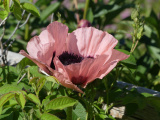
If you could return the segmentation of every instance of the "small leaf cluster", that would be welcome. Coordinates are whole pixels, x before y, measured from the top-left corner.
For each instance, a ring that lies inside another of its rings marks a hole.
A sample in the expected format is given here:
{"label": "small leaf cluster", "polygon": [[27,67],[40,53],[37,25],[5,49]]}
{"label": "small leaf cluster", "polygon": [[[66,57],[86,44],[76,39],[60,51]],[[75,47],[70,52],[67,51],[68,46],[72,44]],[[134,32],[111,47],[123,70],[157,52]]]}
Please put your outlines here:
{"label": "small leaf cluster", "polygon": [[141,36],[142,37],[144,29],[144,20],[145,19],[141,18],[140,13],[140,7],[141,6],[137,5],[136,9],[133,10],[131,14],[131,19],[135,22],[133,24],[134,32],[132,34],[133,38],[133,42],[137,41],[135,40],[140,40]]}
{"label": "small leaf cluster", "polygon": [[29,2],[21,2],[18,0],[13,0],[13,3],[12,0],[4,0],[0,2],[0,17],[2,20],[6,18],[9,14],[13,13],[15,17],[17,20],[21,20],[22,18],[22,10],[25,10],[30,13],[34,15],[35,16],[40,17],[40,15],[39,11],[35,5]]}

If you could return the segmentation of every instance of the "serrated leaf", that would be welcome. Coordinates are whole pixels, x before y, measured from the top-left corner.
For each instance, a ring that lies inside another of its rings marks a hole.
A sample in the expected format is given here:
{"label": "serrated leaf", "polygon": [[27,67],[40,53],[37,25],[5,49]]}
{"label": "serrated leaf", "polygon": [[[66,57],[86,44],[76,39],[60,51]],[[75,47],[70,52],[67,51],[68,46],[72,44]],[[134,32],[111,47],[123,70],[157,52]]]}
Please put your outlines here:
{"label": "serrated leaf", "polygon": [[21,3],[23,9],[24,9],[28,12],[38,17],[40,17],[40,15],[39,11],[33,4],[29,3]]}
{"label": "serrated leaf", "polygon": [[4,8],[3,4],[1,5],[0,6],[0,19],[4,20],[8,15],[8,13]]}
{"label": "serrated leaf", "polygon": [[4,7],[7,12],[10,12],[9,3],[10,5],[10,0],[4,0],[3,3],[4,3]]}
{"label": "serrated leaf", "polygon": [[32,77],[44,77],[46,76],[38,71],[38,66],[32,66],[28,68],[29,72],[34,76]]}
{"label": "serrated leaf", "polygon": [[46,79],[43,77],[39,79],[37,83],[37,88],[38,88],[37,92],[39,93],[40,91],[43,87],[45,83]]}
{"label": "serrated leaf", "polygon": [[31,94],[31,93],[27,95],[27,98],[38,105],[42,104],[41,103],[37,96],[33,94]]}
{"label": "serrated leaf", "polygon": [[32,84],[30,85],[35,84],[36,84],[38,77],[35,77],[29,80],[29,84]]}
{"label": "serrated leaf", "polygon": [[24,109],[26,101],[25,98],[26,97],[22,94],[24,93],[15,93],[15,98],[17,102],[22,108],[23,109]]}
{"label": "serrated leaf", "polygon": [[28,65],[32,66],[36,64],[34,63],[29,59],[25,57],[26,58],[24,58],[18,63],[16,67],[17,71],[21,71]]}
{"label": "serrated leaf", "polygon": [[13,0],[13,1],[16,6],[20,6],[20,1],[18,0]]}
{"label": "serrated leaf", "polygon": [[59,81],[53,76],[48,76],[47,78],[46,76],[46,80],[54,83],[59,83]]}
{"label": "serrated leaf", "polygon": [[53,4],[49,5],[46,9],[42,11],[41,15],[41,19],[42,21],[48,17],[48,16],[57,10],[60,6],[61,2],[58,1]]}
{"label": "serrated leaf", "polygon": [[52,100],[46,105],[45,110],[55,110],[60,109],[61,110],[67,107],[69,107],[75,105],[77,102],[78,101],[72,98],[66,97],[67,96],[63,97],[60,97]]}
{"label": "serrated leaf", "polygon": [[19,0],[13,0],[14,2],[13,9],[13,13],[17,20],[21,20],[22,18],[22,13]]}
{"label": "serrated leaf", "polygon": [[12,91],[20,91],[22,90],[15,85],[11,85],[7,84],[5,86],[4,84],[1,88],[0,86],[0,95],[5,94]]}
{"label": "serrated leaf", "polygon": [[87,19],[91,24],[93,21],[94,17],[93,12],[91,8],[89,8],[87,12],[86,20]]}
{"label": "serrated leaf", "polygon": [[13,13],[17,20],[21,20],[22,18],[22,12],[20,7],[15,5],[13,7]]}
{"label": "serrated leaf", "polygon": [[8,101],[12,98],[14,97],[14,93],[9,93],[2,95],[0,98],[0,108]]}
{"label": "serrated leaf", "polygon": [[85,109],[81,103],[78,103],[75,108],[72,112],[72,120],[78,120],[76,119],[80,118],[80,120],[86,120],[87,116],[87,113]]}
{"label": "serrated leaf", "polygon": [[60,119],[54,115],[49,113],[43,113],[41,117],[41,120],[62,120]]}

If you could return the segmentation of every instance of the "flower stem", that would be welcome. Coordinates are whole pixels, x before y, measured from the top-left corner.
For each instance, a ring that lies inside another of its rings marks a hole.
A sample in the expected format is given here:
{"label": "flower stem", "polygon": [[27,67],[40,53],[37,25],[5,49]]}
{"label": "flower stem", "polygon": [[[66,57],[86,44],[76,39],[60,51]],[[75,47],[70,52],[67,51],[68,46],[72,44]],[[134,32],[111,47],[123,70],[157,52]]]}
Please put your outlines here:
{"label": "flower stem", "polygon": [[86,15],[88,10],[89,5],[89,1],[91,0],[86,0],[84,12],[83,17],[83,19],[86,19]]}

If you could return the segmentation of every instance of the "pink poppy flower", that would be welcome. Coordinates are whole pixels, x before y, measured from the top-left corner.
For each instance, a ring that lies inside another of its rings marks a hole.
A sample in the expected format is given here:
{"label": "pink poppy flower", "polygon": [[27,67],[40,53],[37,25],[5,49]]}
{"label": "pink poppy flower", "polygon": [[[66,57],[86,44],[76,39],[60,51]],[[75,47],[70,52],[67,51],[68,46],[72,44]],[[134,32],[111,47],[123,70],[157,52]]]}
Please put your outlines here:
{"label": "pink poppy flower", "polygon": [[108,33],[97,29],[92,27],[88,27],[82,28],[77,29],[71,33],[68,33],[68,27],[62,23],[56,22],[52,22],[54,23],[49,24],[46,30],[42,31],[40,35],[32,38],[28,43],[27,48],[28,54],[23,50],[20,51],[20,53],[30,59],[40,67],[44,71],[48,74],[56,77],[63,86],[73,89],[79,92],[84,93],[76,85],[80,85],[85,88],[87,84],[93,81],[97,78],[101,79],[109,73],[117,64],[120,61],[128,58],[129,56],[112,48],[116,47],[117,41],[114,37]]}

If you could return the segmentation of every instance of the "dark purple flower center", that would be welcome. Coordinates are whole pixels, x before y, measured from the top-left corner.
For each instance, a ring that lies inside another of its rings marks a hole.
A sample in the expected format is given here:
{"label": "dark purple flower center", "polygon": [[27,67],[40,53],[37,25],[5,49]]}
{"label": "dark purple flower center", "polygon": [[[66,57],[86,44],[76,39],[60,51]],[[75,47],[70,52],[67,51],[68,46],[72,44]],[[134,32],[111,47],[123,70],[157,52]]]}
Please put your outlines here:
{"label": "dark purple flower center", "polygon": [[86,77],[80,76],[78,78],[74,77],[73,76],[71,80],[73,84],[77,85],[81,85],[86,82]]}
{"label": "dark purple flower center", "polygon": [[80,63],[84,58],[85,57],[79,56],[78,55],[71,53],[69,53],[66,51],[64,52],[58,57],[62,64],[65,65],[69,65],[73,63]]}
{"label": "dark purple flower center", "polygon": [[55,52],[53,52],[53,54],[50,66],[51,68],[55,69],[55,64],[54,66],[53,60],[55,56]]}

